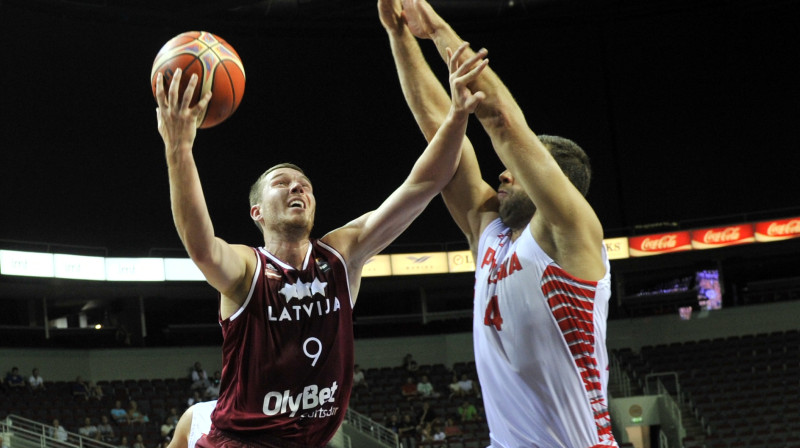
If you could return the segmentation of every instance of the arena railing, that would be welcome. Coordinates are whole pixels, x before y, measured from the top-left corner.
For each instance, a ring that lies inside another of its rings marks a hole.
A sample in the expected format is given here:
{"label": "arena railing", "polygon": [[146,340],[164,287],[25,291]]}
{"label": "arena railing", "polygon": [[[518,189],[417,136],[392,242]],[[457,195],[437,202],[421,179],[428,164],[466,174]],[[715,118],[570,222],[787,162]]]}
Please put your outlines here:
{"label": "arena railing", "polygon": [[[645,376],[646,394],[664,397],[665,412],[669,415],[672,425],[661,425],[661,430],[670,442],[670,446],[681,446],[681,441],[686,434],[686,431],[683,425],[683,418],[679,403],[662,381],[665,377],[673,378],[675,383],[676,396],[680,396],[681,392],[678,373],[676,372],[661,372],[649,374]],[[655,390],[651,390],[651,383],[655,383]]]}
{"label": "arena railing", "polygon": [[389,446],[399,448],[399,439],[397,434],[387,427],[377,422],[358,412],[348,408],[345,419],[349,424],[359,431]]}
{"label": "arena railing", "polygon": [[116,446],[103,442],[87,438],[75,433],[67,432],[67,440],[63,441],[57,440],[49,434],[50,425],[48,425],[11,414],[4,420],[0,422],[0,433],[2,433],[7,444],[16,448],[116,448]]}
{"label": "arena railing", "polygon": [[629,375],[622,366],[622,364],[619,359],[615,354],[611,353],[610,358],[611,367],[610,365],[611,382],[616,385],[619,392],[621,393],[621,397],[629,397],[633,395],[632,390],[632,381]]}

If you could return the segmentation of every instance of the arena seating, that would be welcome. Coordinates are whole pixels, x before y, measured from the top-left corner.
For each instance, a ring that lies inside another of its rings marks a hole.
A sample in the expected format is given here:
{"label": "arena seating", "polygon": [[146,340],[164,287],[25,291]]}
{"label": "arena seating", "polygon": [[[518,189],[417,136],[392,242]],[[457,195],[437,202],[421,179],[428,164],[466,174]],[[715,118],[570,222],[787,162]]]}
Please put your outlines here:
{"label": "arena seating", "polygon": [[643,389],[646,375],[661,372],[677,372],[679,380],[678,384],[683,400],[690,404],[697,418],[703,423],[707,436],[704,441],[684,440],[684,448],[721,448],[800,447],[800,331],[795,330],[652,346],[643,346],[639,353],[626,349],[613,351],[623,366]]}
{"label": "arena seating", "polygon": [[[401,393],[401,387],[409,375],[417,379],[422,375],[427,375],[436,392],[442,394],[437,398],[427,400],[437,417],[443,420],[451,416],[458,423],[457,407],[462,403],[462,399],[449,399],[449,385],[455,371],[459,376],[465,372],[471,380],[477,382],[477,374],[474,362],[461,362],[453,364],[452,371],[443,364],[420,365],[416,373],[411,374],[402,367],[386,367],[366,369],[365,373],[369,388],[359,388],[353,391],[350,403],[351,409],[366,415],[378,422],[385,423],[393,412],[402,415],[409,412],[413,417],[421,404],[421,400],[417,399],[409,401]],[[471,396],[468,400],[478,407],[481,416],[480,421],[460,423],[462,435],[448,438],[447,443],[429,442],[417,445],[421,448],[446,447],[467,448],[489,446],[489,431],[485,421],[479,399]]]}
{"label": "arena seating", "polygon": [[86,400],[82,397],[73,397],[71,383],[66,381],[45,381],[46,392],[33,393],[27,390],[0,393],[0,420],[10,414],[16,415],[50,425],[55,418],[69,431],[77,433],[86,417],[91,417],[93,424],[98,424],[102,415],[108,415],[116,400],[120,400],[125,407],[131,399],[136,401],[141,411],[148,416],[149,422],[142,425],[118,425],[116,435],[118,439],[125,435],[131,443],[137,433],[142,433],[147,446],[154,446],[161,441],[160,428],[170,408],[175,407],[180,414],[185,410],[187,401],[190,395],[190,382],[188,378],[178,379],[151,379],[103,381],[96,382],[103,392],[102,398]]}
{"label": "arena seating", "polygon": [[[161,441],[160,428],[170,408],[175,407],[181,414],[186,408],[187,400],[191,395],[189,378],[130,379],[96,382],[103,392],[102,398],[86,400],[82,397],[73,397],[71,383],[67,381],[49,381],[45,383],[46,391],[37,393],[26,390],[15,392],[0,392],[0,420],[10,413],[48,425],[56,418],[68,431],[77,433],[85,418],[89,416],[94,424],[99,423],[101,416],[107,415],[118,399],[125,408],[131,399],[136,401],[140,410],[149,417],[149,422],[142,425],[117,425],[116,439],[126,436],[131,443],[140,432],[147,447],[154,447]],[[351,408],[383,424],[391,414],[408,412],[414,414],[421,401],[407,401],[400,393],[401,386],[409,374],[401,367],[369,368],[365,373],[371,387],[354,391],[351,398]],[[456,409],[462,400],[448,400],[448,394],[453,372],[466,373],[473,380],[477,379],[474,363],[456,363],[451,371],[442,364],[420,365],[414,379],[425,373],[442,396],[430,401],[432,409],[443,421],[447,416],[458,418]],[[425,448],[448,446],[452,448],[473,448],[489,446],[488,428],[483,419],[479,421],[462,424],[462,435],[448,441],[449,445],[429,443],[417,446]],[[472,396],[469,400],[479,407],[480,400]]]}
{"label": "arena seating", "polygon": [[[642,347],[638,352],[631,349],[616,349],[611,352],[643,391],[646,375],[661,372],[676,372],[679,381],[676,385],[670,385],[691,407],[707,434],[704,440],[684,439],[684,448],[723,448],[800,447],[800,331],[785,331]],[[171,406],[183,411],[190,393],[190,380],[186,378],[134,379],[96,382],[104,392],[101,400],[73,399],[70,382],[62,381],[46,382],[47,392],[34,394],[28,391],[0,393],[0,419],[11,413],[48,424],[56,417],[70,431],[77,432],[86,416],[97,423],[102,415],[107,415],[117,399],[125,404],[134,399],[151,420],[145,425],[119,427],[118,436],[126,435],[131,441],[137,433],[142,433],[148,445],[153,447],[160,440],[159,429]],[[409,374],[403,367],[368,368],[365,372],[369,387],[353,390],[350,408],[382,423],[392,414],[414,413],[420,404],[419,400],[408,401],[399,391]],[[448,400],[448,387],[454,372],[465,373],[475,381],[477,377],[474,363],[455,363],[451,369],[442,364],[421,365],[414,376],[427,374],[441,397],[429,400],[438,417],[454,416],[460,400]],[[483,420],[461,424],[463,434],[448,441],[449,448],[470,448],[488,446],[488,428]],[[431,448],[445,445],[423,442],[420,447]],[[480,400],[472,398],[473,404],[480,405]]]}

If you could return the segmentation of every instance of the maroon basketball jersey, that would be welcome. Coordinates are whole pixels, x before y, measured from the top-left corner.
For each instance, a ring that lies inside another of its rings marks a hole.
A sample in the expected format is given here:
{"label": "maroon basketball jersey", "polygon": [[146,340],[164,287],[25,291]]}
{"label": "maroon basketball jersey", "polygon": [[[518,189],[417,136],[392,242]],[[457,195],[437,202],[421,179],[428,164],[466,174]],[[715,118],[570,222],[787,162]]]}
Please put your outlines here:
{"label": "maroon basketball jersey", "polygon": [[322,447],[331,439],[344,418],[350,395],[353,377],[354,356],[351,300],[347,271],[342,256],[332,248],[317,240],[312,240],[301,270],[295,269],[262,248],[255,249],[258,261],[250,292],[242,307],[229,318],[221,322],[223,334],[223,368],[219,400],[212,417],[213,427],[249,438],[281,439],[305,447]]}

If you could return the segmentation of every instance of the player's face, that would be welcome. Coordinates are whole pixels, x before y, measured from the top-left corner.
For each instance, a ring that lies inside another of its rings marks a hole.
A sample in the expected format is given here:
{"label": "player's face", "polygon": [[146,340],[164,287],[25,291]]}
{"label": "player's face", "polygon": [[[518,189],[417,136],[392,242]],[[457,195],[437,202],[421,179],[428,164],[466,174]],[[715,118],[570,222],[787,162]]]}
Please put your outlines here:
{"label": "player's face", "polygon": [[499,205],[499,212],[501,220],[505,224],[513,229],[522,229],[529,223],[536,209],[536,207],[521,186],[515,180],[512,174],[507,170],[499,175],[500,184],[497,194]]}
{"label": "player's face", "polygon": [[310,180],[300,172],[290,168],[280,168],[270,173],[263,183],[262,200],[260,205],[264,223],[267,227],[274,226],[296,230],[305,230],[308,234],[313,226],[316,204]]}

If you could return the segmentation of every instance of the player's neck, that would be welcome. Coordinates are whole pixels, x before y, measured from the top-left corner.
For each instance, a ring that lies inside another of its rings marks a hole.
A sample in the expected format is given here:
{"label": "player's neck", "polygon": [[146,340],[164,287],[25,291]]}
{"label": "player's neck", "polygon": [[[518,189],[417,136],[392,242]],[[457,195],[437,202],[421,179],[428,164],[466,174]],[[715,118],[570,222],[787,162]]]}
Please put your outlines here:
{"label": "player's neck", "polygon": [[265,249],[286,263],[298,269],[302,266],[306,256],[310,242],[307,235],[302,237],[288,239],[284,237],[280,237],[265,235]]}

